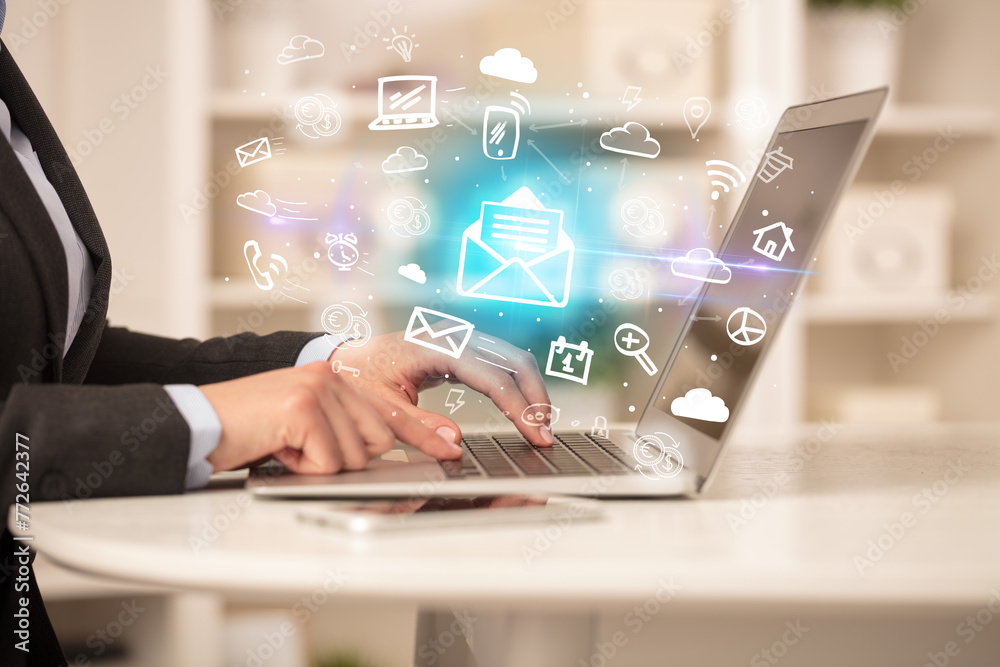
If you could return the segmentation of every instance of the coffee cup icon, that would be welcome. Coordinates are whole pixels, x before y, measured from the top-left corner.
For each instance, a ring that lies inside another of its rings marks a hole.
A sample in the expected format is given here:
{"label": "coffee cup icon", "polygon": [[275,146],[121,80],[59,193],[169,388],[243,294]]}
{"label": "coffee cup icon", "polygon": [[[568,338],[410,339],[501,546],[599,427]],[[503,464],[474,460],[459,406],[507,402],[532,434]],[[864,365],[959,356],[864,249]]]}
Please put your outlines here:
{"label": "coffee cup icon", "polygon": [[766,153],[764,163],[758,175],[761,181],[768,184],[784,171],[793,168],[793,158],[783,153],[783,147],[779,146],[776,150],[772,151]]}

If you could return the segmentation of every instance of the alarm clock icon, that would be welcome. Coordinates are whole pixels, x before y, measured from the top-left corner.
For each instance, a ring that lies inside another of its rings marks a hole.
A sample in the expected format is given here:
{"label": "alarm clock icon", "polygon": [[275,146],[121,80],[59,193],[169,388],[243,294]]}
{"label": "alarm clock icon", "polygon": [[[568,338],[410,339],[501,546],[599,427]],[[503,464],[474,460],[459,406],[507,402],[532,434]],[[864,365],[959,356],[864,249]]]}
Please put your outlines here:
{"label": "alarm clock icon", "polygon": [[325,238],[325,242],[330,245],[328,252],[328,259],[342,271],[348,271],[357,263],[360,258],[360,253],[357,247],[358,239],[354,233],[342,234],[336,234],[328,233]]}

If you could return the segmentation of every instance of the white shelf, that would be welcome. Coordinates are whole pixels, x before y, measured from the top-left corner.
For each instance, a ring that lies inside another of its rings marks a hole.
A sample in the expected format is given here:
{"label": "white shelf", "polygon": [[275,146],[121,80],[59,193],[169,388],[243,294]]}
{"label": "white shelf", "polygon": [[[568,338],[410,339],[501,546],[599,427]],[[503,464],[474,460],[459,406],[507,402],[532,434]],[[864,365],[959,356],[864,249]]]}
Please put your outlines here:
{"label": "white shelf", "polygon": [[[209,289],[208,300],[212,308],[253,308],[261,302],[271,302],[283,309],[321,309],[330,304],[352,299],[345,290],[336,286],[314,287],[302,295],[306,303],[302,303],[256,287],[251,280],[227,280],[217,278],[212,280]],[[391,306],[402,305],[410,307],[429,297],[428,290],[414,283],[412,288],[408,285],[404,285],[405,280],[401,278],[398,284],[378,295],[379,306]]]}
{"label": "white shelf", "polygon": [[886,296],[877,298],[871,296],[857,297],[809,295],[800,302],[798,306],[806,322],[820,324],[846,324],[911,323],[922,319],[933,318],[936,312],[943,309],[949,316],[948,322],[988,322],[994,318],[993,299],[991,295],[981,294],[965,300],[962,308],[956,308],[956,303],[950,303],[944,295],[909,297]]}
{"label": "white shelf", "polygon": [[[609,126],[629,120],[643,123],[653,132],[660,130],[690,132],[683,121],[683,104],[646,100],[627,115],[625,106],[615,100],[571,100],[554,97],[531,100],[531,113],[522,120],[522,129],[586,118],[586,122],[597,127]],[[298,99],[315,91],[303,89],[264,96],[236,91],[216,91],[211,98],[210,113],[214,119],[225,121],[258,121],[270,117],[279,109],[291,110]],[[345,125],[353,123],[368,123],[375,118],[375,92],[361,93],[354,91],[347,93],[326,92],[337,101],[337,108]],[[442,125],[453,122],[447,113],[448,105],[442,102],[438,107],[437,115]],[[702,132],[709,133],[725,129],[709,123]],[[572,107],[575,113],[571,116],[567,112]]]}
{"label": "white shelf", "polygon": [[1000,126],[996,113],[991,109],[982,107],[903,104],[896,106],[889,106],[883,115],[877,130],[877,135],[885,137],[917,137],[934,136],[940,132],[950,130],[962,137],[997,137]]}

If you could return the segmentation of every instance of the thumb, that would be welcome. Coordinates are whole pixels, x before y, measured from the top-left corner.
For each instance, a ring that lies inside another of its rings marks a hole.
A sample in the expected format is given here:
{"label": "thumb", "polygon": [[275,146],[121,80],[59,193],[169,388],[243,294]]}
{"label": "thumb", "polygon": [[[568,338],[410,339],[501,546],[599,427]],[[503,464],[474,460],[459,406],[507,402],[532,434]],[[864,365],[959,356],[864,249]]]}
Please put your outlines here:
{"label": "thumb", "polygon": [[407,403],[401,406],[405,411],[420,422],[429,429],[435,432],[445,440],[453,444],[458,445],[461,441],[461,430],[455,422],[446,416],[420,408],[411,404]]}

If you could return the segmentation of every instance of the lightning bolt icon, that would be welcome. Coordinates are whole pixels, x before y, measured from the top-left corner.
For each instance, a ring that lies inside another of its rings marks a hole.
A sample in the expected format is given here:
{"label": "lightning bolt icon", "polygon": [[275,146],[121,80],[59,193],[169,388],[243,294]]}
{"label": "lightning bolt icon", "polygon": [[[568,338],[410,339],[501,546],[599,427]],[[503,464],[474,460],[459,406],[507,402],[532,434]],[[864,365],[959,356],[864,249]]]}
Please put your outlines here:
{"label": "lightning bolt icon", "polygon": [[462,389],[451,388],[444,404],[446,407],[451,408],[449,414],[454,414],[458,409],[462,407],[465,403],[462,399],[466,390]]}
{"label": "lightning bolt icon", "polygon": [[636,105],[642,101],[638,96],[641,92],[641,87],[635,86],[628,86],[622,97],[622,102],[628,105],[626,110],[631,111]]}

